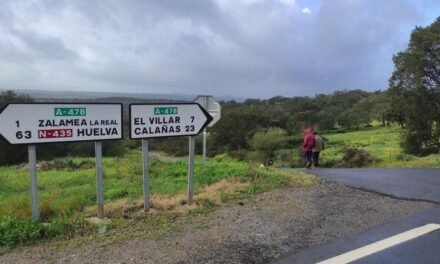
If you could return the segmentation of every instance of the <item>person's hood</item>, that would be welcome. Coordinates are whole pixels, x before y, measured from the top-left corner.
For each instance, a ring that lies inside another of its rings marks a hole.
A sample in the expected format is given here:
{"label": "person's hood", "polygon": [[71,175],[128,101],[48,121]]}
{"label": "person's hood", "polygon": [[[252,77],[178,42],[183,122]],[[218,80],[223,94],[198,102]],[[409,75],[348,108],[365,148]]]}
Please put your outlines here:
{"label": "person's hood", "polygon": [[305,133],[307,134],[311,134],[312,132],[313,131],[309,128],[307,128]]}

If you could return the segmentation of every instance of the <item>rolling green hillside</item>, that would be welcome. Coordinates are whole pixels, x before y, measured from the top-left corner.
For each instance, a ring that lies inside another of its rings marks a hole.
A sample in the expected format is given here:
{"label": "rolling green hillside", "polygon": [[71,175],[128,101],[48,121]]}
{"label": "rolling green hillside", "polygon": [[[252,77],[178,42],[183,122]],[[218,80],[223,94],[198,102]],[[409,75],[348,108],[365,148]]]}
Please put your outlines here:
{"label": "rolling green hillside", "polygon": [[344,153],[344,149],[349,148],[353,148],[364,149],[376,159],[371,166],[374,167],[440,167],[440,154],[434,154],[424,157],[420,157],[404,154],[399,144],[399,139],[401,130],[398,126],[384,127],[378,125],[373,127],[363,128],[357,131],[353,131],[344,133],[340,133],[322,134],[327,139],[326,148],[322,153],[322,157],[323,163],[328,165],[335,164],[342,160]]}

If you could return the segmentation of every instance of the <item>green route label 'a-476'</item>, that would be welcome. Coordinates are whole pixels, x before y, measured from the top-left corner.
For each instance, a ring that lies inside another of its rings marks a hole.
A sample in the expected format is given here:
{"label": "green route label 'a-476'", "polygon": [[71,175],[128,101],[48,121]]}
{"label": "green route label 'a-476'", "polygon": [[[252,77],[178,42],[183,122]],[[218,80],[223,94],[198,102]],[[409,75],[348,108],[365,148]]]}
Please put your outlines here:
{"label": "green route label 'a-476'", "polygon": [[0,114],[0,133],[6,140],[12,144],[33,144],[55,142],[80,141],[89,141],[118,139],[122,139],[122,104],[43,104],[22,103],[24,104],[10,104],[6,106]]}
{"label": "green route label 'a-476'", "polygon": [[185,136],[189,136],[196,135],[211,122],[212,118],[198,103],[189,103],[187,104],[165,104],[161,105],[155,104],[130,104],[130,137],[133,139],[140,139],[164,137]]}

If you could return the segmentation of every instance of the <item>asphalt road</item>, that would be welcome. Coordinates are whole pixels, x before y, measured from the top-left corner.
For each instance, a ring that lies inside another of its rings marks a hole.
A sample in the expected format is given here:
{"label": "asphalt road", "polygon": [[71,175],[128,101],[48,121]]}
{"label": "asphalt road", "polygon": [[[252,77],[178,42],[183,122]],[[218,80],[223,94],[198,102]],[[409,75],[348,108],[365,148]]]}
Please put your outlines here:
{"label": "asphalt road", "polygon": [[[294,264],[299,263],[304,264],[320,262],[365,246],[415,228],[431,223],[440,223],[440,208],[436,207],[423,213],[412,216],[400,221],[392,222],[381,227],[368,231],[342,238],[320,246],[304,250],[296,254],[288,254],[280,258],[275,264]],[[439,263],[440,257],[440,233],[439,229],[422,236],[383,250],[355,261],[352,263]]]}
{"label": "asphalt road", "polygon": [[339,182],[353,187],[376,192],[400,198],[430,201],[440,203],[440,169],[410,168],[402,169],[315,169],[309,170],[306,172],[319,176],[325,180]]}
{"label": "asphalt road", "polygon": [[[338,182],[353,187],[399,198],[429,201],[440,205],[440,169],[420,169],[412,168],[410,169],[313,169],[306,172],[319,176],[327,181]],[[414,215],[403,220],[399,220],[371,230],[356,234],[316,247],[304,250],[298,253],[287,254],[279,259],[275,264],[300,263],[315,263],[332,259],[341,255],[349,255],[353,252],[358,252],[369,246],[380,248],[377,244],[396,236],[398,237],[410,230],[422,228],[427,225],[432,224],[437,227],[440,223],[440,206],[436,207],[420,214]],[[351,263],[440,263],[440,228],[405,241],[399,242],[395,245],[381,249],[355,260]]]}

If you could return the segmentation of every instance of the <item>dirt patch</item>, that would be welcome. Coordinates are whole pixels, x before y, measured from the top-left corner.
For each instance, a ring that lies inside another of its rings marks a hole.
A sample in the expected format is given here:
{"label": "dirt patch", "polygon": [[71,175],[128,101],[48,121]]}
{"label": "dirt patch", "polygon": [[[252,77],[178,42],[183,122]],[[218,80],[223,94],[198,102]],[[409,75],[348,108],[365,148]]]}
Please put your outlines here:
{"label": "dirt patch", "polygon": [[179,232],[171,233],[158,239],[133,239],[98,248],[92,245],[72,250],[56,250],[49,244],[18,249],[0,258],[0,263],[45,263],[49,262],[62,263],[267,263],[292,250],[296,251],[319,244],[350,234],[360,232],[432,207],[431,203],[400,200],[354,189],[340,184],[330,183],[308,188],[289,188],[277,190],[255,196],[234,206],[221,208],[211,214],[190,217]]}

